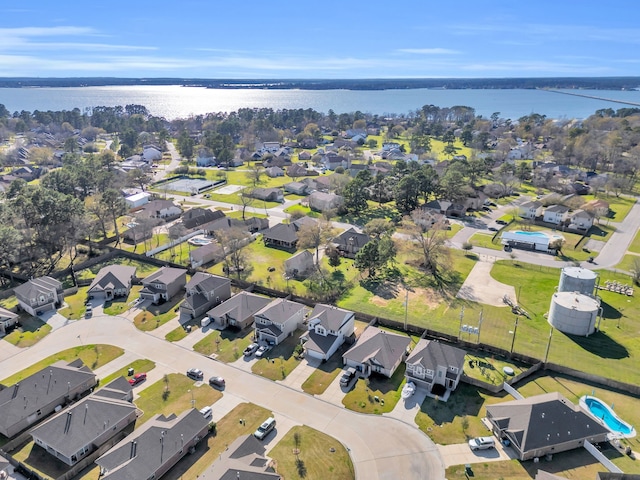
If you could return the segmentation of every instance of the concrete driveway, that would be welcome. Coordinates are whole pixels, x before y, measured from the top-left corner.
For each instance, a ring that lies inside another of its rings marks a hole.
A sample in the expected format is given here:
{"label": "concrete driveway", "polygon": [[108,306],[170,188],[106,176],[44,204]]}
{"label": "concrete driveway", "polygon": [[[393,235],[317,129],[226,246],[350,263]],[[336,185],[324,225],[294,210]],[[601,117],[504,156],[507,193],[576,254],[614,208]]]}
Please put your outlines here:
{"label": "concrete driveway", "polygon": [[448,445],[445,446],[439,445],[438,448],[447,468],[454,465],[460,465],[500,461],[508,460],[517,458],[513,450],[508,447],[505,447],[497,441],[495,449],[471,451],[467,443]]}
{"label": "concrete driveway", "polygon": [[515,287],[504,284],[497,281],[491,276],[491,270],[493,266],[493,262],[486,261],[477,261],[456,295],[459,298],[480,303],[496,306],[506,306],[502,299],[506,295],[515,301],[516,297]]}
{"label": "concrete driveway", "polygon": [[[304,424],[330,435],[349,449],[357,478],[370,480],[403,479],[444,479],[444,463],[437,448],[429,438],[413,426],[389,417],[359,414],[277,383],[244,371],[233,365],[221,363],[179,346],[137,330],[128,319],[122,317],[96,316],[90,320],[80,320],[54,331],[37,344],[0,363],[0,370],[8,376],[37,361],[64,349],[79,345],[81,337],[83,344],[92,343],[115,344],[140,358],[147,358],[156,362],[156,369],[152,370],[147,385],[151,384],[157,374],[159,380],[164,373],[177,372],[182,373],[195,365],[203,370],[206,378],[214,374],[223,376],[228,381],[224,395],[232,395],[243,401],[256,403],[270,410],[283,419],[281,423],[286,426],[286,419],[296,424]],[[205,384],[201,388],[210,388]]]}

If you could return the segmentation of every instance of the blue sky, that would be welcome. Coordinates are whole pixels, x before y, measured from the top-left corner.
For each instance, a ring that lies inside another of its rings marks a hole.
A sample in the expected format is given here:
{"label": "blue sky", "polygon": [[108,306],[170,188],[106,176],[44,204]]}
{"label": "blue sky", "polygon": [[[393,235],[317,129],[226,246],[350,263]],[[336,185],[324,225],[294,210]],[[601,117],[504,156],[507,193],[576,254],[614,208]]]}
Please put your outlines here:
{"label": "blue sky", "polygon": [[640,76],[640,27],[637,23],[637,0],[598,2],[565,0],[495,1],[445,0],[438,2],[423,0],[353,2],[329,0],[314,2],[279,0],[180,0],[169,2],[162,0],[111,0],[107,2],[32,0],[25,2],[2,2],[0,9],[0,76],[72,77],[79,76],[217,78],[321,78],[494,77],[605,76]]}

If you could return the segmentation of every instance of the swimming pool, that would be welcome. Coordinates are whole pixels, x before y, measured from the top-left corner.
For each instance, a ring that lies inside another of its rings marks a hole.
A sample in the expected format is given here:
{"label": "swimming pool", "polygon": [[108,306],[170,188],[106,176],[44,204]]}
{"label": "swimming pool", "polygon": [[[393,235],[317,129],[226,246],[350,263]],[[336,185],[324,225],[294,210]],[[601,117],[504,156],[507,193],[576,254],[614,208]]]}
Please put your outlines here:
{"label": "swimming pool", "polygon": [[634,427],[628,424],[618,417],[611,407],[597,398],[590,396],[583,396],[580,400],[581,407],[612,432],[618,436],[627,438],[636,437],[636,432]]}

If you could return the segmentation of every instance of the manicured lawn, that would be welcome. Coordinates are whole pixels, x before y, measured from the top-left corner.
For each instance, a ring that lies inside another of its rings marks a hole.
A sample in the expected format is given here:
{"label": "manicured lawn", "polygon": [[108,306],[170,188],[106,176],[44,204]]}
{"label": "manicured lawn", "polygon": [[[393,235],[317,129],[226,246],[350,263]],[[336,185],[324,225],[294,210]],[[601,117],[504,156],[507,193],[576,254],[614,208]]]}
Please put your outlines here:
{"label": "manicured lawn", "polygon": [[100,263],[86,269],[77,272],[77,278],[86,280],[95,278],[100,269],[108,265],[116,264],[126,266],[132,266],[136,267],[136,276],[139,278],[143,278],[149,275],[149,274],[158,270],[157,266],[124,257],[116,257],[106,262]]}
{"label": "manicured lawn", "polygon": [[621,270],[625,272],[632,272],[635,268],[636,263],[640,266],[640,255],[627,254],[623,256],[623,257],[620,263],[618,263],[615,267],[616,270]]}
{"label": "manicured lawn", "polygon": [[[509,379],[503,372],[503,367],[509,367],[513,369],[515,376],[526,370],[529,366],[524,364],[481,352],[476,353],[468,353],[465,357],[464,373],[469,377],[477,379],[495,385],[500,384]],[[463,333],[462,336],[467,339],[466,334]]]}
{"label": "manicured lawn", "polygon": [[165,250],[154,255],[154,258],[175,263],[186,266],[189,265],[189,255],[191,251],[197,248],[186,241],[174,246],[173,249],[169,249]]}
{"label": "manicured lawn", "polygon": [[254,331],[252,327],[240,331],[228,328],[222,331],[214,330],[194,345],[194,350],[201,354],[209,356],[215,354],[216,359],[226,363],[232,362],[241,357],[244,349],[251,343]]}
{"label": "manicured lawn", "polygon": [[0,301],[0,306],[1,306],[6,309],[11,309],[17,306],[18,305],[18,301],[16,297],[12,296],[5,299],[1,300]]}
{"label": "manicured lawn", "polygon": [[132,286],[129,294],[126,299],[121,297],[111,301],[105,302],[104,307],[104,313],[108,315],[119,315],[126,311],[131,307],[130,303],[139,297],[140,291],[143,288],[141,284]]}
{"label": "manicured lawn", "polygon": [[299,338],[303,331],[297,329],[292,335],[266,353],[265,357],[259,360],[252,365],[252,372],[272,380],[282,380],[298,366],[300,362],[294,355],[294,348],[299,342]]}
{"label": "manicured lawn", "polygon": [[113,380],[121,376],[127,377],[129,368],[133,368],[135,373],[148,372],[155,368],[156,364],[152,361],[147,359],[139,359],[132,362],[126,366],[100,380],[101,387],[107,384]]}
{"label": "manicured lawn", "polygon": [[136,426],[138,427],[157,414],[167,415],[173,413],[178,415],[191,407],[194,399],[194,407],[199,409],[207,405],[211,405],[222,397],[222,393],[204,382],[197,388],[193,380],[181,374],[166,374],[167,382],[161,380],[142,390],[136,404],[144,413],[137,421]]}
{"label": "manicured lawn", "polygon": [[[345,480],[355,479],[354,468],[348,452],[344,446],[332,437],[306,426],[294,426],[275,447],[269,454],[277,463],[276,471],[288,480],[302,479]],[[297,433],[300,443],[296,446],[295,437]]]}
{"label": "manicured lawn", "polygon": [[52,328],[51,326],[43,322],[38,317],[33,317],[23,312],[20,317],[20,325],[2,339],[20,348],[26,348],[35,344],[51,332]]}
{"label": "manicured lawn", "polygon": [[485,233],[476,233],[472,235],[469,241],[475,247],[479,247],[492,249],[497,250],[502,250],[503,248],[502,244],[500,243],[499,236],[497,237],[495,243],[493,240],[493,233],[489,234]]}
{"label": "manicured lawn", "polygon": [[[620,222],[624,220],[635,203],[636,199],[632,197],[623,196],[619,197],[612,195],[599,194],[597,198],[605,201],[609,203],[611,214],[608,218],[614,222]],[[585,201],[594,200],[596,197],[592,195],[587,195],[583,197]],[[600,222],[605,224],[606,218],[601,218]]]}
{"label": "manicured lawn", "polygon": [[115,346],[103,344],[97,344],[93,345],[85,345],[76,347],[61,351],[44,359],[13,375],[0,381],[3,385],[12,385],[50,365],[58,361],[70,362],[77,359],[81,359],[85,365],[94,370],[104,365],[123,354],[125,352],[120,348]]}
{"label": "manicured lawn", "polygon": [[176,310],[183,299],[181,295],[176,295],[171,300],[160,305],[150,305],[147,310],[140,313],[134,318],[134,324],[140,331],[150,331],[155,329],[179,316],[179,314]]}
{"label": "manicured lawn", "polygon": [[88,286],[86,287],[80,287],[75,294],[65,297],[64,301],[68,306],[63,308],[58,311],[58,312],[70,320],[78,320],[84,316],[86,309],[85,304],[87,300],[87,294]]}
{"label": "manicured lawn", "polygon": [[151,250],[167,243],[170,241],[168,234],[164,233],[156,233],[149,239],[145,241],[140,241],[136,244],[133,244],[125,242],[121,242],[117,247],[123,250],[140,254],[142,254],[149,250]]}
{"label": "manicured lawn", "polygon": [[180,325],[166,335],[165,336],[165,340],[172,342],[176,342],[184,338],[189,334],[186,329],[187,325],[191,326],[192,332],[201,327],[200,326],[199,321],[193,319],[188,322]]}
{"label": "manicured lawn", "polygon": [[302,389],[307,393],[313,395],[321,395],[326,389],[335,379],[342,370],[343,363],[342,358],[342,354],[348,350],[348,346],[343,345],[328,361],[320,364],[302,385]]}
{"label": "manicured lawn", "polygon": [[405,364],[401,363],[390,379],[377,375],[372,375],[367,383],[366,379],[359,378],[350,392],[346,394],[342,401],[343,405],[347,408],[358,412],[372,414],[380,414],[392,411],[400,398],[400,394],[402,387],[406,381],[404,376],[405,370]]}

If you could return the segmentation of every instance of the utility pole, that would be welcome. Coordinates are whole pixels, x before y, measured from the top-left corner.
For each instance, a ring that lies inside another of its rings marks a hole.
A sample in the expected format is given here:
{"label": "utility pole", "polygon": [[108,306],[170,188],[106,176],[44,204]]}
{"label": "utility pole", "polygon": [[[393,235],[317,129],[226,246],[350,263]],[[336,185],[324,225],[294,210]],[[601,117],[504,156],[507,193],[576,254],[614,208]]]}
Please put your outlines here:
{"label": "utility pole", "polygon": [[459,340],[461,335],[463,322],[464,314],[464,306],[461,307],[460,317],[460,321],[458,333]]}
{"label": "utility pole", "polygon": [[514,347],[516,336],[519,318],[516,314],[514,327],[512,340],[511,344],[510,353],[513,354]]}
{"label": "utility pole", "polygon": [[405,308],[404,327],[404,330],[407,331],[408,313],[408,296],[409,292],[405,285],[405,300],[404,304]]}
{"label": "utility pole", "polygon": [[550,329],[550,331],[547,345],[544,360],[545,365],[547,362],[548,356],[550,351],[550,347],[552,338],[553,330],[553,325]]}

